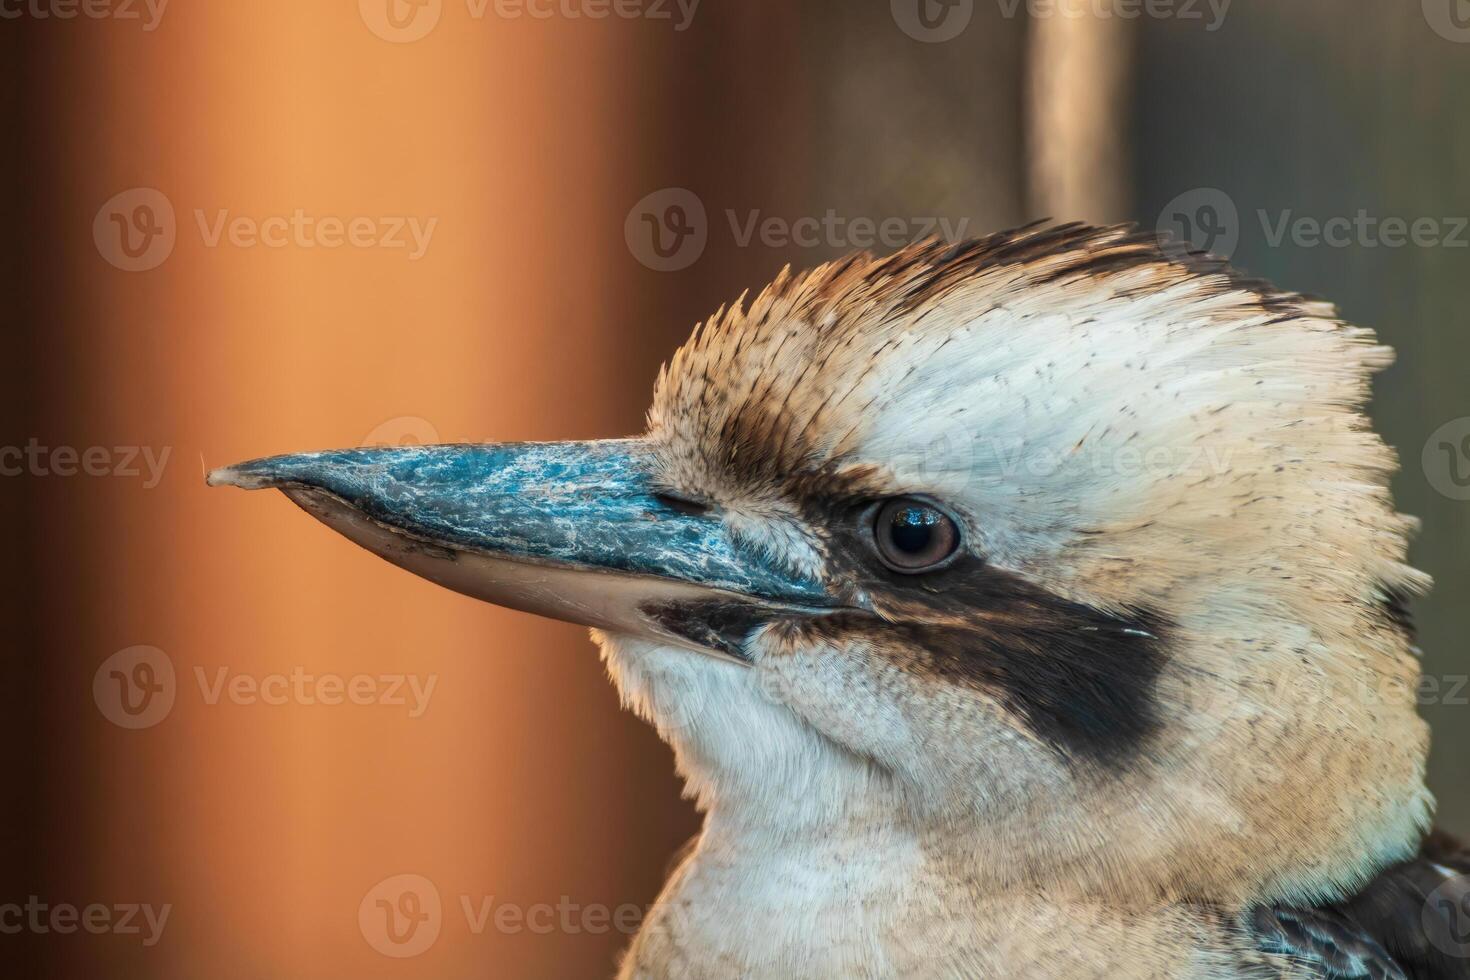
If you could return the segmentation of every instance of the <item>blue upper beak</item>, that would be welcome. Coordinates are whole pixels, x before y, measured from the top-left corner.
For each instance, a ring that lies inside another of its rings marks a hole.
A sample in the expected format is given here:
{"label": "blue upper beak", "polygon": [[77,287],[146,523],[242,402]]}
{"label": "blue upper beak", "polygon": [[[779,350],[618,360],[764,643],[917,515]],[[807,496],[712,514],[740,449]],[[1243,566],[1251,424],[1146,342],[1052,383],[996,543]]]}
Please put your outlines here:
{"label": "blue upper beak", "polygon": [[320,519],[381,556],[451,588],[493,602],[599,628],[654,636],[738,657],[750,632],[775,618],[818,614],[838,606],[820,582],[780,565],[731,534],[717,514],[691,512],[658,492],[647,448],[636,439],[593,442],[370,448],[280,456],[247,462],[210,473],[209,484],[279,489]]}

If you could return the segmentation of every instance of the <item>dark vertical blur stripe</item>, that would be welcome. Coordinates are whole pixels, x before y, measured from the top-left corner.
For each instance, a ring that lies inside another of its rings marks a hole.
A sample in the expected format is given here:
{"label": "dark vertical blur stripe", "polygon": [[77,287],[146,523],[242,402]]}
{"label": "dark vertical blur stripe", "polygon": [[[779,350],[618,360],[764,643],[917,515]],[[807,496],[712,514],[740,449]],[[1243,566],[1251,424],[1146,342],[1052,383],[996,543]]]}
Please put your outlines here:
{"label": "dark vertical blur stripe", "polygon": [[[0,688],[0,783],[0,902],[39,888],[43,849],[39,803],[46,748],[44,739],[37,738],[41,670],[38,596],[31,571],[42,546],[34,533],[32,484],[18,477],[0,477],[0,513],[4,514],[3,564],[0,568],[0,622],[5,623]],[[7,65],[7,84],[0,86],[0,123],[9,147],[0,158],[0,184],[11,190],[0,196],[0,241],[5,246],[0,269],[0,445],[22,445],[35,423],[35,324],[40,318],[43,295],[36,257],[41,250],[43,198],[53,191],[45,178],[37,133],[47,108],[39,80],[46,55],[39,43],[23,43],[14,30],[0,30],[0,63]],[[0,959],[19,976],[37,973],[34,945],[14,936],[0,937]]]}
{"label": "dark vertical blur stripe", "polygon": [[648,93],[659,108],[647,117],[639,141],[644,153],[625,201],[630,208],[645,195],[667,188],[685,188],[698,196],[706,210],[709,236],[706,252],[687,269],[662,273],[629,261],[628,265],[663,359],[685,339],[694,324],[770,276],[771,257],[758,249],[738,249],[726,230],[724,209],[740,206],[778,210],[791,199],[790,188],[804,177],[810,148],[803,134],[804,109],[794,84],[799,71],[798,14],[790,4],[758,3],[704,4],[692,29],[684,36],[650,48],[651,76],[665,81]]}
{"label": "dark vertical blur stripe", "polygon": [[975,4],[974,19],[958,37],[942,43],[924,43],[905,34],[888,3],[852,3],[848,0],[809,0],[803,3],[761,2],[703,5],[685,43],[671,43],[650,51],[650,75],[664,80],[657,89],[661,109],[640,139],[649,150],[628,204],[661,187],[685,187],[700,197],[708,216],[709,244],[702,258],[685,271],[664,273],[638,268],[634,275],[667,352],[684,340],[693,324],[746,291],[759,289],[787,264],[799,271],[867,247],[876,252],[893,251],[890,244],[851,243],[850,228],[808,247],[737,240],[751,219],[824,219],[914,220],[913,229],[972,238],[1025,221],[1022,72],[1025,18],[1004,17],[998,5]]}

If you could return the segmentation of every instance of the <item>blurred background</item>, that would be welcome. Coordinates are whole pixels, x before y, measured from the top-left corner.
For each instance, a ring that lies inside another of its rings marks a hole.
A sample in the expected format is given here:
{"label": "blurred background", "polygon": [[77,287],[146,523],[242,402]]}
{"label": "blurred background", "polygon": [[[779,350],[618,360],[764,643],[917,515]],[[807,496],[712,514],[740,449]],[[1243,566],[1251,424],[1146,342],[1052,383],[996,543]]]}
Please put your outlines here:
{"label": "blurred background", "polygon": [[978,235],[1045,216],[1136,222],[1185,236],[1284,286],[1329,297],[1400,352],[1377,386],[1375,421],[1403,458],[1397,502],[1425,522],[1413,555],[1439,585],[1417,605],[1436,745],[1430,775],[1448,828],[1470,831],[1468,593],[1470,588],[1469,183],[1470,6],[1459,0],[682,0],[253,0],[0,0],[5,158],[0,492],[8,539],[0,604],[7,625],[0,900],[29,910],[0,936],[7,977],[607,977],[678,847],[698,829],[661,742],[619,706],[584,631],[475,603],[407,575],[352,546],[278,498],[204,489],[202,468],[277,452],[378,443],[607,437],[638,431],[655,371],[697,320],[781,269],[933,234]]}

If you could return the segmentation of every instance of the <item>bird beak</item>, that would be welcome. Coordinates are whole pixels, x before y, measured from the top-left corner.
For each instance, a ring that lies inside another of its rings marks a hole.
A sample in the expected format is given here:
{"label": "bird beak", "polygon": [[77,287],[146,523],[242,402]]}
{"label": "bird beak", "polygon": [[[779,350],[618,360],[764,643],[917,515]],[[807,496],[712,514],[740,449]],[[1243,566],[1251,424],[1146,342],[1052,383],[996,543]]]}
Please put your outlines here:
{"label": "bird beak", "polygon": [[779,565],[733,536],[717,516],[690,512],[657,495],[646,445],[636,439],[593,442],[370,448],[271,457],[213,471],[206,482],[249,489],[276,488],[321,521],[381,557],[447,588],[503,606],[618,633],[638,635],[744,660],[745,641],[754,630],[773,620],[832,612],[837,605],[820,583]]}

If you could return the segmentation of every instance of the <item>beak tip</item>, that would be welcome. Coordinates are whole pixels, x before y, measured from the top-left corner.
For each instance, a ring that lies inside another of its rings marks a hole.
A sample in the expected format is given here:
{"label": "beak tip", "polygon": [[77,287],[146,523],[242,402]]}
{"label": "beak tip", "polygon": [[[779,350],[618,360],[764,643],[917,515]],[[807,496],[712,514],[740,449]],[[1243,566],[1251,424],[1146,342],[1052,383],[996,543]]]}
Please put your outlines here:
{"label": "beak tip", "polygon": [[208,487],[230,486],[249,490],[265,488],[271,485],[268,479],[259,475],[246,472],[237,467],[228,467],[215,468],[205,475],[205,482]]}
{"label": "beak tip", "polygon": [[205,475],[205,485],[211,487],[236,485],[237,477],[231,467],[222,467],[208,471]]}

